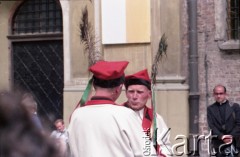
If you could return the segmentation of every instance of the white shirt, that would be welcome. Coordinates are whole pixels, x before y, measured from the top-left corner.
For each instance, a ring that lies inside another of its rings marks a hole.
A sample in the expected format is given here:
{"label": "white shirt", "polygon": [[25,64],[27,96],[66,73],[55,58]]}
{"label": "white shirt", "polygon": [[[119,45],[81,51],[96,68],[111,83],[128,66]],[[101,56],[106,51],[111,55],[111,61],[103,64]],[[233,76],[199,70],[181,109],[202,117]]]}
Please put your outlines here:
{"label": "white shirt", "polygon": [[62,132],[58,130],[54,130],[51,134],[50,136],[58,139],[62,139],[64,142],[68,143],[68,133],[66,129],[65,128]]}
{"label": "white shirt", "polygon": [[[170,132],[168,132],[168,128],[169,129],[163,119],[158,113],[157,115],[156,123],[157,129],[157,141],[160,146],[160,147],[162,154],[166,155],[167,157],[172,156],[172,154],[170,139]],[[140,123],[142,124],[142,122],[144,114],[144,108],[138,111],[135,111],[139,117],[139,119],[141,119]],[[152,146],[151,150],[151,155],[154,156],[155,150],[152,150],[153,149],[154,149]],[[147,138],[146,139],[147,141]]]}
{"label": "white shirt", "polygon": [[127,108],[122,106],[118,106],[110,104],[103,104],[101,105],[97,105],[87,106],[76,109],[72,115],[68,130],[69,132],[69,140],[70,148],[74,157],[143,157],[143,138],[144,134],[140,123],[135,112]]}

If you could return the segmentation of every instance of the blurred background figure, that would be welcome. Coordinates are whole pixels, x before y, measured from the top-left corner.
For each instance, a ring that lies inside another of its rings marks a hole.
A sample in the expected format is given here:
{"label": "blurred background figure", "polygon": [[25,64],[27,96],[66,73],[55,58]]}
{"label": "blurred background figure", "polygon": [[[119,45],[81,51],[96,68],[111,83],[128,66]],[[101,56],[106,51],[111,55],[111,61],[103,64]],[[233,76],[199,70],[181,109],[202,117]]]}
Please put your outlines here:
{"label": "blurred background figure", "polygon": [[60,153],[55,145],[55,141],[51,139],[40,131],[37,127],[33,122],[30,115],[28,114],[28,110],[21,103],[21,98],[12,93],[6,92],[0,92],[0,148],[1,148],[0,152],[0,156],[7,157],[63,157],[61,153]]}
{"label": "blurred background figure", "polygon": [[57,119],[54,123],[54,125],[56,129],[57,130],[52,131],[51,136],[51,137],[56,138],[58,142],[57,141],[57,146],[61,152],[67,156],[68,152],[69,152],[68,141],[68,133],[65,127],[63,119]]}
{"label": "blurred background figure", "polygon": [[37,103],[34,98],[34,96],[30,93],[27,93],[23,94],[23,95],[21,99],[21,104],[25,106],[31,116],[31,118],[33,122],[36,126],[38,129],[43,130],[43,127],[39,117],[38,118],[37,111]]}

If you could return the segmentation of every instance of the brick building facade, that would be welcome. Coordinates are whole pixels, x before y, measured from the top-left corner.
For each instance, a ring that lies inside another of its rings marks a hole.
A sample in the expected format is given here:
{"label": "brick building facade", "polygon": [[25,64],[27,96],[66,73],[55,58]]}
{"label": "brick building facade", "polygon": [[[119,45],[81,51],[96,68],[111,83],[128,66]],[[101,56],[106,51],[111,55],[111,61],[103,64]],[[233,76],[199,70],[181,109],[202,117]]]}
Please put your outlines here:
{"label": "brick building facade", "polygon": [[[212,104],[214,101],[212,94],[212,91],[215,85],[220,84],[226,85],[229,100],[235,102],[240,103],[240,49],[239,38],[236,40],[232,40],[227,37],[227,29],[222,29],[222,27],[226,26],[227,16],[227,1],[222,0],[222,2],[211,0],[202,0],[197,2],[197,16],[198,56],[198,68],[199,90],[200,99],[199,102],[199,135],[206,135],[210,132],[207,123],[207,106]],[[187,77],[188,73],[187,66],[189,56],[188,55],[189,48],[188,37],[188,21],[187,6],[187,2],[183,3],[182,26],[182,38],[183,64],[182,66],[187,67],[182,71]],[[207,144],[203,144],[202,147],[204,151],[203,154],[207,152]]]}

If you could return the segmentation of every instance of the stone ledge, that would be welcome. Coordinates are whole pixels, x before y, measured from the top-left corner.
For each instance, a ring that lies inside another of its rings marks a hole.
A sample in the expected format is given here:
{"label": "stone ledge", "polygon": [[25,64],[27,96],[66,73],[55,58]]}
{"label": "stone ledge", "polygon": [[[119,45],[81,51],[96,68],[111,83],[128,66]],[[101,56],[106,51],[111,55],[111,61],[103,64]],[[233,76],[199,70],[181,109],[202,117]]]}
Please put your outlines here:
{"label": "stone ledge", "polygon": [[171,83],[167,83],[165,84],[157,84],[155,88],[156,91],[188,91],[189,87],[187,84],[183,84]]}
{"label": "stone ledge", "polygon": [[70,86],[64,87],[63,91],[66,92],[83,92],[85,90],[86,86],[87,85],[78,86],[80,85],[76,86]]}
{"label": "stone ledge", "polygon": [[157,77],[156,80],[157,84],[160,83],[182,83],[180,84],[184,83],[186,79],[184,78],[186,77],[178,76],[166,76],[162,77]]}
{"label": "stone ledge", "polygon": [[74,78],[71,82],[65,83],[64,90],[64,92],[80,92],[84,91],[89,80],[88,78]]}
{"label": "stone ledge", "polygon": [[230,40],[223,42],[219,44],[219,48],[222,50],[240,50],[240,41],[238,40]]}
{"label": "stone ledge", "polygon": [[189,88],[190,87],[186,84],[184,84],[185,80],[186,80],[185,77],[179,76],[166,76],[164,77],[157,77],[155,89],[157,91],[187,91]]}
{"label": "stone ledge", "polygon": [[[189,89],[189,86],[186,84],[184,84],[185,80],[185,78],[180,76],[166,76],[164,77],[157,77],[155,89],[157,91],[170,91],[168,90],[175,91],[185,91]],[[89,79],[87,78],[79,78],[75,79],[70,83],[66,85],[65,83],[64,92],[83,92],[85,89]],[[122,90],[125,91],[125,87],[124,86]]]}

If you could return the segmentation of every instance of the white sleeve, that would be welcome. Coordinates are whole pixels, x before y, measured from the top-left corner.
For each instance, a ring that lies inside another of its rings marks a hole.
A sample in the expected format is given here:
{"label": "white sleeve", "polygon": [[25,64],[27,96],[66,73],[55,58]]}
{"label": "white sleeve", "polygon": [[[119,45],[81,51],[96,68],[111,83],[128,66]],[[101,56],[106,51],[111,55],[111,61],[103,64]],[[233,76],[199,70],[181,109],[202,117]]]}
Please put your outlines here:
{"label": "white sleeve", "polygon": [[163,119],[158,113],[157,116],[157,139],[158,143],[160,146],[161,151],[164,155],[169,156],[171,156],[172,155],[170,139],[170,131]]}
{"label": "white sleeve", "polygon": [[144,138],[145,134],[142,129],[141,123],[140,122],[140,118],[139,120],[137,114],[133,113],[135,114],[131,114],[126,117],[124,118],[127,118],[123,121],[122,133],[123,139],[125,143],[125,147],[130,146],[132,150],[131,150],[133,154],[134,157],[145,157],[144,150],[145,145],[144,147],[145,142]]}

